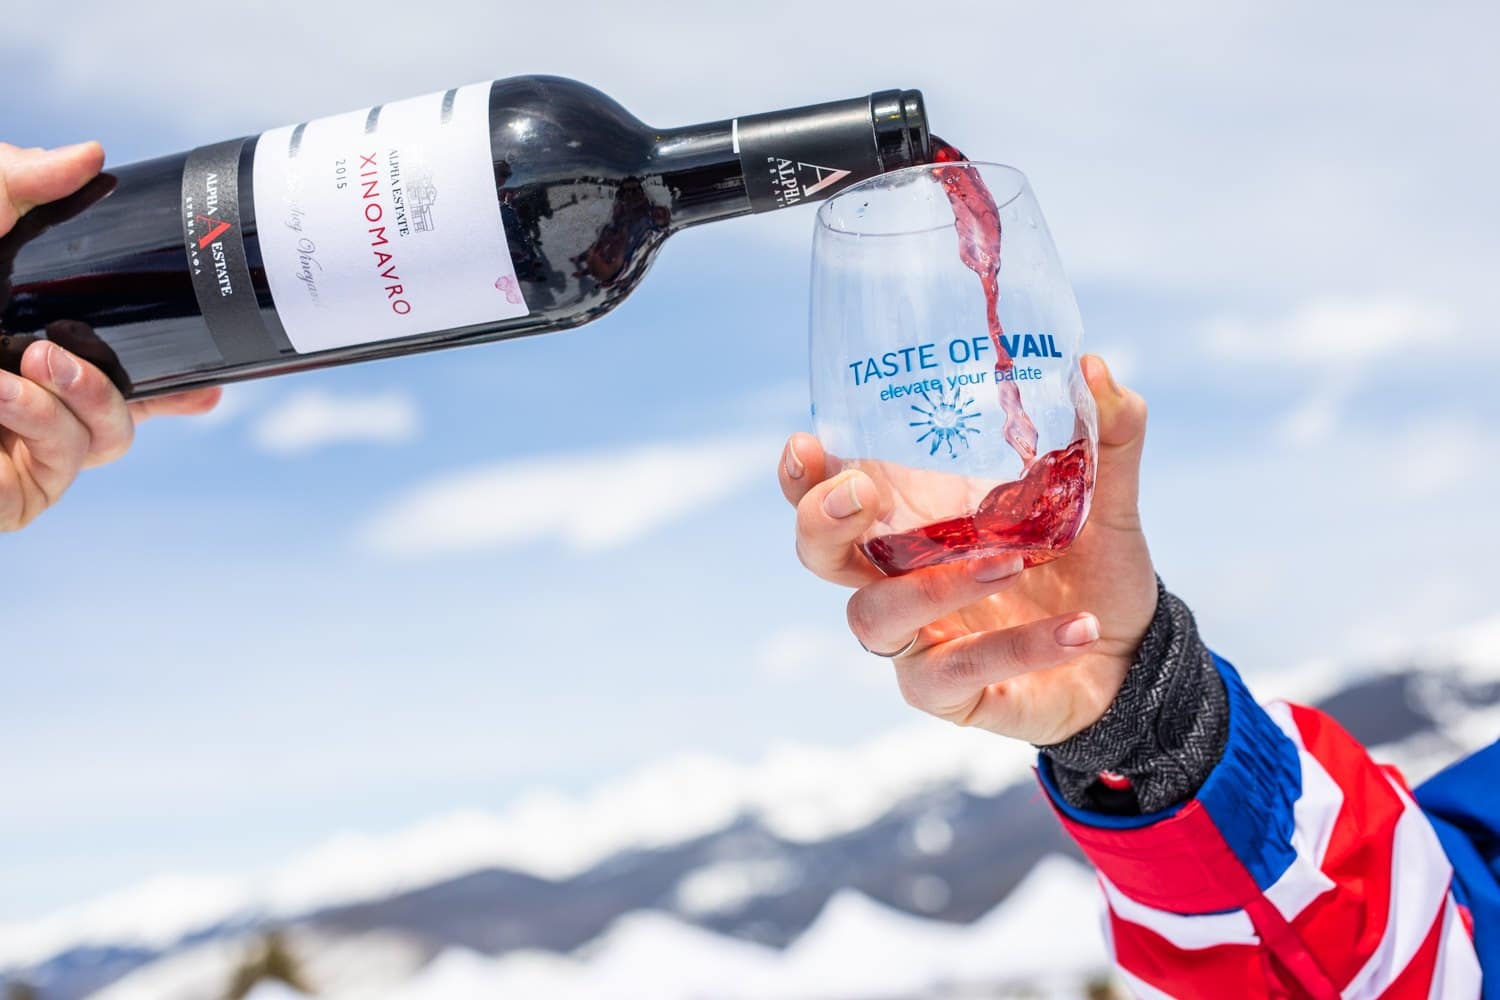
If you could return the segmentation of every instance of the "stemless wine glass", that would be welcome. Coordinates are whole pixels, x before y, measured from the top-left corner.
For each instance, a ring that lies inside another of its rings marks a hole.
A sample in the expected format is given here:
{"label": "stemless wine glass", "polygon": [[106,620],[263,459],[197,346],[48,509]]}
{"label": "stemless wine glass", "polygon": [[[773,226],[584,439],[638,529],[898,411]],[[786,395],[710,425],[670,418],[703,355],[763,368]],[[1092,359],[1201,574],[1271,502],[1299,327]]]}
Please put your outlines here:
{"label": "stemless wine glass", "polygon": [[1025,175],[1008,166],[964,161],[907,168],[853,186],[821,205],[815,231],[810,314],[811,382],[815,431],[837,468],[861,468],[875,480],[880,496],[877,520],[860,542],[865,553],[883,572],[893,575],[958,559],[1020,551],[1030,566],[1060,555],[1082,529],[1092,496],[1097,438],[1097,413],[1078,364],[1082,327],[1079,309]]}

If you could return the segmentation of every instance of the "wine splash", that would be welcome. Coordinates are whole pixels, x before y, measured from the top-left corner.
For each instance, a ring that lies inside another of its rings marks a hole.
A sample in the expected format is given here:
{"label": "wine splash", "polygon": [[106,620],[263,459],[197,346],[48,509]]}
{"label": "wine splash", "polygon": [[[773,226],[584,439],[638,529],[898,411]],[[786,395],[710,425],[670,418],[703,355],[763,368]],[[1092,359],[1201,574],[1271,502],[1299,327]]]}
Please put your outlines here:
{"label": "wine splash", "polygon": [[1037,456],[1038,431],[1023,406],[1019,387],[1010,374],[1015,364],[1002,339],[1003,331],[998,313],[1002,234],[999,209],[978,171],[957,165],[969,162],[961,151],[933,135],[933,172],[944,188],[954,215],[961,260],[979,277],[985,294],[987,327],[996,353],[995,374],[999,403],[1005,419],[1004,436],[1023,461],[1023,478],[995,486],[972,513],[872,539],[862,545],[869,560],[888,576],[959,559],[1021,550],[1025,564],[1032,567],[1058,556],[1080,530],[1094,476],[1094,453],[1087,438],[1076,439],[1065,448]]}
{"label": "wine splash", "polygon": [[1080,438],[1065,448],[1046,453],[1031,464],[1021,479],[999,485],[984,498],[974,513],[871,539],[863,546],[868,557],[886,575],[896,575],[957,559],[1021,551],[1026,565],[1033,566],[1054,558],[1074,537],[1080,528],[1093,476],[1093,453],[1088,441]]}

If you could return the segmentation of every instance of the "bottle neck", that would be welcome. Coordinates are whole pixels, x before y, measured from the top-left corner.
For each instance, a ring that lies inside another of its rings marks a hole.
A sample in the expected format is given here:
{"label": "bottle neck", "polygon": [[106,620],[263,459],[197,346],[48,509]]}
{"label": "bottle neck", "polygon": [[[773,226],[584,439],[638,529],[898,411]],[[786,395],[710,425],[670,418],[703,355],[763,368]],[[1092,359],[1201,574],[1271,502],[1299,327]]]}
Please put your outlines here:
{"label": "bottle neck", "polygon": [[739,156],[733,149],[732,123],[727,120],[690,126],[660,133],[653,154],[654,172],[665,185],[671,197],[673,229],[749,214],[751,209]]}
{"label": "bottle neck", "polygon": [[892,90],[849,100],[686,127],[659,133],[653,153],[653,173],[663,181],[672,199],[672,225],[678,228],[755,212],[769,211],[821,200],[872,176],[931,160],[931,144],[921,92]]}

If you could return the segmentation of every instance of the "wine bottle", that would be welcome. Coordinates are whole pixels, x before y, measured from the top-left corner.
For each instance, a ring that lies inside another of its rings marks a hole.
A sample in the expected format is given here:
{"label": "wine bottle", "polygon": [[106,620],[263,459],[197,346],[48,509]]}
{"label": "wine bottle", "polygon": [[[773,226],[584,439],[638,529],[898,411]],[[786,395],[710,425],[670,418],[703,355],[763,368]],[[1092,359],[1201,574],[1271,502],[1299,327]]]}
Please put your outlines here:
{"label": "wine bottle", "polygon": [[569,328],[600,317],[636,288],[665,237],[688,226],[819,200],[874,174],[929,160],[931,146],[920,92],[893,90],[855,99],[666,130],[647,127],[604,93],[568,79],[534,76],[482,83],[301,124],[109,170],[68,199],[32,210],[0,244],[0,367],[15,371],[28,344],[49,338],[99,365],[131,397]]}

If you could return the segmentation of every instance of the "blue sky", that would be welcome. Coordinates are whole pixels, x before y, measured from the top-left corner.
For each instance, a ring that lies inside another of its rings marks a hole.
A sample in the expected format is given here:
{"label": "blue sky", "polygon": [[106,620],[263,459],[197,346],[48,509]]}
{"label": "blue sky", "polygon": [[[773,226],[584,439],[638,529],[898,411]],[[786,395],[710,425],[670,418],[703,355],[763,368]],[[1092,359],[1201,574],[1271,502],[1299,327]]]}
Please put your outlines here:
{"label": "blue sky", "polygon": [[[630,303],[593,326],[565,334],[260,383],[235,392],[215,419],[148,425],[127,460],[87,475],[59,508],[0,548],[8,580],[0,695],[0,920],[17,920],[160,873],[252,869],[342,830],[385,830],[458,807],[499,807],[528,787],[591,788],[653,759],[693,750],[750,760],[778,741],[848,743],[909,718],[892,684],[842,630],[844,596],[800,571],[773,472],[781,436],[806,424],[806,273],[813,213],[793,210],[678,235]],[[1089,346],[1108,355],[1153,404],[1144,511],[1163,576],[1196,605],[1211,643],[1253,676],[1320,657],[1374,655],[1491,613],[1500,594],[1493,497],[1500,484],[1494,267],[1500,199],[1493,182],[1496,11],[1481,4],[1363,5],[1357,17],[1285,4],[1057,8],[976,2],[955,45],[903,3],[839,4],[769,21],[738,4],[632,4],[627,15],[456,3],[308,10],[309,4],[261,3],[229,29],[188,5],[79,3],[64,29],[48,6],[23,0],[0,37],[0,139],[30,146],[100,137],[117,163],[487,77],[550,71],[599,85],[651,123],[687,123],[902,86],[924,89],[935,129],[973,154],[1027,170],[1079,294]],[[401,513],[446,503],[469,512],[472,545],[415,527]],[[609,533],[586,531],[601,504],[619,518]]]}

